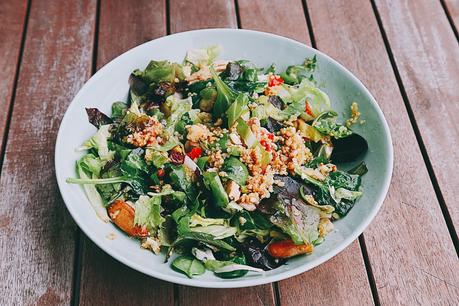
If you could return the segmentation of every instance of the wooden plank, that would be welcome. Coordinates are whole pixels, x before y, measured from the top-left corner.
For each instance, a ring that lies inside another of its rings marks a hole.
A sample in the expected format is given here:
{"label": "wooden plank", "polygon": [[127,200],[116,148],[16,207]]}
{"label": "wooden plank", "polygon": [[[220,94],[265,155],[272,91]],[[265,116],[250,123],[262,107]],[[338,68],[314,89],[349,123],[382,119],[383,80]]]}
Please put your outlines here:
{"label": "wooden plank", "polygon": [[375,97],[384,112],[390,126],[394,145],[395,162],[391,188],[381,211],[364,234],[368,253],[375,280],[380,302],[386,305],[415,305],[447,304],[459,299],[459,263],[422,157],[401,96],[370,2],[362,0],[349,2],[344,0],[332,2],[308,1],[316,41],[319,48],[341,62],[352,71],[366,84]]}
{"label": "wooden plank", "polygon": [[450,17],[457,31],[459,27],[459,0],[445,0],[443,1],[447,10],[447,15],[448,13]]}
{"label": "wooden plank", "polygon": [[459,205],[457,205],[457,194],[459,187],[459,171],[453,171],[452,165],[457,165],[459,161],[459,151],[451,148],[459,148],[459,91],[457,85],[459,81],[459,48],[453,32],[440,3],[436,1],[419,1],[415,3],[408,1],[399,1],[392,3],[384,1],[376,1],[377,8],[380,14],[395,61],[422,138],[447,208],[455,228],[456,240],[459,229]]}
{"label": "wooden plank", "polygon": [[[153,278],[131,269],[110,257],[85,237],[83,245],[82,270],[80,284],[80,304],[85,305],[104,304],[102,305],[168,305],[173,304],[173,285]],[[100,15],[97,67],[102,66],[124,51],[144,42],[161,36],[166,35],[166,10],[165,1],[136,1],[135,5],[129,2],[119,0],[115,1],[102,1]]]}
{"label": "wooden plank", "polygon": [[369,305],[373,304],[373,299],[359,244],[356,239],[350,246],[330,260],[323,264],[313,269],[295,277],[279,282],[279,294],[281,305],[298,305],[299,301],[308,301],[304,304],[311,305]]}
{"label": "wooden plank", "polygon": [[[237,22],[234,1],[211,1],[207,0],[201,1],[194,1],[192,6],[186,1],[182,1],[170,0],[170,21],[172,33],[199,28],[230,27],[237,27]],[[274,305],[274,293],[271,285],[265,285],[261,286],[238,289],[207,289],[183,286],[179,286],[178,297],[177,297],[179,305],[224,305],[228,304],[255,305]],[[206,16],[202,18],[197,18],[200,16]]]}
{"label": "wooden plank", "polygon": [[171,33],[175,33],[179,32],[205,28],[238,28],[234,1],[226,0],[201,0],[192,2],[184,0],[170,0],[170,27]]}
{"label": "wooden plank", "polygon": [[76,228],[60,197],[54,174],[54,145],[60,121],[69,103],[83,83],[90,75],[96,7],[96,1],[33,1],[31,8],[23,56],[0,183],[0,278],[2,282],[0,289],[0,305],[59,305],[69,304],[71,299],[74,256],[74,235]]}
{"label": "wooden plank", "polygon": [[6,126],[7,126],[8,115],[14,89],[14,82],[17,69],[23,31],[25,25],[25,21],[27,5],[27,1],[23,0],[21,1],[4,1],[0,2],[0,20],[2,20],[0,27],[0,109],[3,109],[0,113],[0,154],[3,153],[3,144]]}
{"label": "wooden plank", "polygon": [[184,286],[179,286],[178,297],[179,305],[202,306],[227,305],[242,305],[246,306],[259,305],[265,306],[274,305],[274,295],[272,285],[261,285],[261,286],[232,289],[213,289],[199,288]]}
{"label": "wooden plank", "polygon": [[272,1],[254,0],[239,0],[238,4],[241,28],[268,32],[294,39],[306,44],[311,45],[306,19],[305,17],[303,5],[301,0]]}
{"label": "wooden plank", "polygon": [[[312,305],[354,304],[371,304],[373,300],[361,251],[357,240],[333,259],[312,270],[290,279],[279,282],[279,289],[280,301],[282,305],[297,305],[300,300]],[[239,0],[239,12],[241,20],[241,25],[245,28],[270,32],[290,37],[309,44],[310,39],[302,3],[298,1],[289,0],[288,5],[278,1],[268,2],[260,0],[255,1]],[[277,13],[276,18],[272,18],[273,10]],[[279,20],[287,21],[280,23]]]}
{"label": "wooden plank", "polygon": [[106,0],[101,2],[101,7],[98,43],[97,66],[98,69],[122,53],[136,46],[167,34],[166,25],[166,7],[165,0],[158,1],[138,0],[134,4],[126,1],[118,0]]}
{"label": "wooden plank", "polygon": [[82,276],[81,274],[80,296],[79,300],[81,305],[173,305],[174,298],[173,291],[173,284],[161,281],[134,270],[117,261],[104,252],[85,237]]}

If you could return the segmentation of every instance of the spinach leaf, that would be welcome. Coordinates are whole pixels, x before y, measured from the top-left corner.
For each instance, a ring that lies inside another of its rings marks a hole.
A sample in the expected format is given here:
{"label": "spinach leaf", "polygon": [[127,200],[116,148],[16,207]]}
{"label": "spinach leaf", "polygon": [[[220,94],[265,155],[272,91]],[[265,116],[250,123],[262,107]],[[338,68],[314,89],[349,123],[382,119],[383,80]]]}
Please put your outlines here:
{"label": "spinach leaf", "polygon": [[171,182],[172,186],[177,189],[183,190],[186,194],[189,199],[191,200],[196,198],[196,190],[193,184],[189,178],[187,176],[185,169],[183,165],[172,165],[171,167],[171,171],[169,175]]}
{"label": "spinach leaf", "polygon": [[[221,273],[215,272],[215,274],[216,276],[224,279],[229,279],[241,277],[247,274],[248,272],[248,270],[233,270],[235,271],[225,272],[219,272]],[[246,261],[244,256],[236,256],[230,261],[236,264],[246,265]]]}
{"label": "spinach leaf", "polygon": [[146,174],[148,171],[148,167],[143,156],[144,150],[140,148],[135,149],[131,151],[131,152],[121,164],[121,172],[124,174],[131,176],[140,176]]}
{"label": "spinach leaf", "polygon": [[328,178],[328,186],[332,186],[336,189],[340,188],[344,188],[353,191],[357,191],[361,184],[361,178],[359,175],[349,174],[345,172],[341,171],[333,171],[335,172],[330,172]]}
{"label": "spinach leaf", "polygon": [[360,156],[364,154],[368,149],[368,144],[366,140],[361,136],[355,133],[354,133],[349,136],[344,138],[335,139],[335,138],[332,139],[333,149],[331,156],[332,161],[336,163],[343,162],[349,162],[354,161]]}
{"label": "spinach leaf", "polygon": [[228,196],[224,188],[218,175],[216,172],[205,172],[203,175],[204,182],[207,188],[211,191],[212,197],[216,205],[216,206],[221,207],[223,208],[227,206],[229,202]]}
{"label": "spinach leaf", "polygon": [[205,273],[205,266],[201,262],[196,259],[184,256],[178,256],[172,263],[172,267],[176,270],[186,275],[190,278],[191,278],[196,275],[200,275],[204,273]]}
{"label": "spinach leaf", "polygon": [[239,185],[241,186],[245,185],[248,177],[248,170],[246,166],[237,158],[233,157],[230,157],[225,160],[223,165],[221,169],[223,171],[227,174],[227,177],[235,182]]}
{"label": "spinach leaf", "polygon": [[356,166],[348,171],[346,171],[350,174],[353,174],[361,176],[367,173],[368,171],[368,169],[365,162],[363,161]]}

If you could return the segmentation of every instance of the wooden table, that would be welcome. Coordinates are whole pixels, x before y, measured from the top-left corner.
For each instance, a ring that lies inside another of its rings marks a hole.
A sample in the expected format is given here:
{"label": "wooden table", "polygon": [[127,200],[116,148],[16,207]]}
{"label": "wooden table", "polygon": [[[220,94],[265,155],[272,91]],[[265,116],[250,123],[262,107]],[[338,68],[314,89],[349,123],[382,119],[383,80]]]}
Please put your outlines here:
{"label": "wooden table", "polygon": [[[0,148],[1,179],[0,187],[0,305],[55,305],[59,304],[108,305],[278,305],[364,305],[373,304],[396,305],[459,305],[458,229],[459,225],[459,50],[458,46],[459,0],[341,0],[331,1],[310,0],[162,1],[90,0],[86,1],[4,0],[0,2]],[[223,290],[193,288],[166,283],[141,274],[119,263],[103,252],[83,235],[67,212],[56,184],[54,170],[54,145],[60,121],[68,105],[81,86],[94,72],[119,54],[143,42],[172,33],[208,27],[237,27],[277,33],[311,45],[335,58],[352,71],[372,92],[385,114],[391,129],[395,153],[394,171],[390,190],[381,211],[363,235],[333,259],[306,273],[277,283],[250,288]]]}

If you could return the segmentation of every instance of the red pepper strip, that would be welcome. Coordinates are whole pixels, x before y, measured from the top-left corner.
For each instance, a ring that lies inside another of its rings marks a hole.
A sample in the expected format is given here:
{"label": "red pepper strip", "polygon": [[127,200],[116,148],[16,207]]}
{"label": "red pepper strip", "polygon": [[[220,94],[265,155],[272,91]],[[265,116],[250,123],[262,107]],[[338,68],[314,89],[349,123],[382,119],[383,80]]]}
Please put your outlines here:
{"label": "red pepper strip", "polygon": [[314,117],[314,115],[312,111],[311,107],[308,101],[306,101],[305,112],[312,117]]}
{"label": "red pepper strip", "polygon": [[193,147],[191,151],[186,154],[192,159],[195,159],[200,157],[202,154],[202,149],[199,147]]}
{"label": "red pepper strip", "polygon": [[271,75],[269,76],[268,85],[270,87],[280,85],[284,83],[284,80],[279,76],[275,75]]}
{"label": "red pepper strip", "polygon": [[260,142],[260,143],[266,150],[266,151],[270,152],[272,148],[271,149],[271,145],[265,140],[263,138]]}

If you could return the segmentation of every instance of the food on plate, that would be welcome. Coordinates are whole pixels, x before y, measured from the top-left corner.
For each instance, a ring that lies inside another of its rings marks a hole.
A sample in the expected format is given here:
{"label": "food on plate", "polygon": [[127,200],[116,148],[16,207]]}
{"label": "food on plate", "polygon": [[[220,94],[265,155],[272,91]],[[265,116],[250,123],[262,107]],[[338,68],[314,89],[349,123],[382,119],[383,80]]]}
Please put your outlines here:
{"label": "food on plate", "polygon": [[219,47],[189,50],[183,64],[166,61],[151,61],[144,70],[134,70],[128,78],[129,88],[128,102],[113,102],[110,117],[96,108],[86,108],[89,121],[98,131],[79,148],[86,153],[76,162],[77,178],[67,178],[68,183],[81,184],[96,213],[103,221],[112,222],[129,236],[140,240],[142,247],[158,254],[162,252],[167,260],[174,254],[180,254],[170,263],[173,269],[190,277],[201,275],[207,270],[222,278],[242,277],[249,272],[259,273],[278,267],[294,256],[311,253],[333,229],[333,221],[345,217],[362,194],[362,176],[368,171],[363,161],[351,170],[340,170],[335,163],[357,162],[368,149],[367,140],[352,131],[351,126],[362,122],[357,103],[351,103],[349,120],[340,123],[327,94],[318,87],[313,76],[317,63],[315,56],[278,73],[274,64],[264,70],[245,60],[217,60]]}

